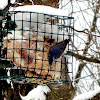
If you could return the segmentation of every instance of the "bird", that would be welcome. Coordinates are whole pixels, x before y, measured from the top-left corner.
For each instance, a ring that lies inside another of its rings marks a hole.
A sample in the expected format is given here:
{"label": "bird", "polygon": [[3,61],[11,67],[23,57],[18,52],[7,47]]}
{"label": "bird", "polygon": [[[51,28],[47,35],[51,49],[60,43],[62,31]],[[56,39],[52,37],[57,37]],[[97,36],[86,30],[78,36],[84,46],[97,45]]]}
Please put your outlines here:
{"label": "bird", "polygon": [[48,56],[49,65],[52,65],[53,61],[59,58],[60,58],[60,57],[64,52],[67,46],[70,41],[70,39],[66,39],[62,41],[57,43],[57,44],[54,45],[50,47],[49,51]]}

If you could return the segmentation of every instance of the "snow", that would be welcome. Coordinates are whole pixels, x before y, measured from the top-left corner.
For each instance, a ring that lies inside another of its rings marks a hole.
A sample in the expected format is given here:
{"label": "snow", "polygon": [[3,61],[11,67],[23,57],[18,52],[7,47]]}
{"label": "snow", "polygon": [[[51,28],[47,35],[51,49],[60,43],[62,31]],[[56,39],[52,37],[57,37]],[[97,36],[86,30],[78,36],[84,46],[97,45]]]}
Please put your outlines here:
{"label": "snow", "polygon": [[16,0],[10,0],[11,3],[14,4]]}
{"label": "snow", "polygon": [[8,1],[9,0],[0,0],[0,10],[4,9],[7,5]]}
{"label": "snow", "polygon": [[96,95],[100,93],[100,87],[97,87],[99,88],[92,91],[86,92],[75,97],[73,100],[86,100],[91,99]]}
{"label": "snow", "polygon": [[[39,5],[28,5],[24,6],[16,7],[14,11],[23,11],[34,12],[47,14],[52,15],[63,16],[67,16],[66,10],[59,9],[47,6]],[[11,11],[13,11],[13,9],[8,10]]]}
{"label": "snow", "polygon": [[[14,89],[13,84],[11,80],[11,78],[7,78],[6,80],[8,84],[11,84],[11,88]],[[11,68],[6,68],[7,72],[7,76],[10,77],[10,72]]]}
{"label": "snow", "polygon": [[[0,0],[0,10],[4,9],[7,5],[8,4],[8,0]],[[15,3],[15,0],[10,0],[12,4]]]}
{"label": "snow", "polygon": [[37,88],[32,89],[26,96],[22,96],[19,92],[19,94],[22,100],[46,100],[46,95],[44,94],[48,94],[46,93],[50,92],[50,90],[48,86],[46,85],[38,85]]}

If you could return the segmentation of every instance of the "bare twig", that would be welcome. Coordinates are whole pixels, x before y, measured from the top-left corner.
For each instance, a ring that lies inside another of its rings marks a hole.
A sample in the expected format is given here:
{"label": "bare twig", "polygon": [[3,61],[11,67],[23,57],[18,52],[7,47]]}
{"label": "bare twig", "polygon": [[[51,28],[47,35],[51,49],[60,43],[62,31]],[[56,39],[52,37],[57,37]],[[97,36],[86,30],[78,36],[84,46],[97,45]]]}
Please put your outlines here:
{"label": "bare twig", "polygon": [[96,63],[100,64],[100,60],[94,57],[90,57],[90,58],[83,55],[80,55],[76,53],[74,53],[70,51],[68,51],[68,53],[73,55],[76,59],[79,59],[83,61],[84,60],[88,62]]}
{"label": "bare twig", "polygon": [[[87,29],[82,30],[78,30],[72,27],[70,28],[75,29],[73,30],[79,33],[83,33],[88,34],[89,30]],[[93,35],[91,36],[100,37],[100,35],[95,34],[91,33]]]}
{"label": "bare twig", "polygon": [[100,50],[100,47],[98,45],[96,41],[92,40],[93,42],[96,46],[96,48]]}
{"label": "bare twig", "polygon": [[[92,40],[93,36],[92,36],[91,32],[95,32],[96,25],[97,19],[97,14],[99,13],[99,9],[97,7],[96,10],[94,13],[94,17],[92,22],[92,26],[88,35],[88,39],[85,47],[83,53],[84,57],[86,55],[90,46],[90,44]],[[84,63],[81,59],[81,63],[79,64],[78,71],[76,74],[75,78],[79,78],[81,75],[81,73],[83,69],[86,64],[87,63]],[[98,0],[97,4],[99,4],[100,2],[100,0]],[[80,81],[78,80],[75,82],[78,83]]]}

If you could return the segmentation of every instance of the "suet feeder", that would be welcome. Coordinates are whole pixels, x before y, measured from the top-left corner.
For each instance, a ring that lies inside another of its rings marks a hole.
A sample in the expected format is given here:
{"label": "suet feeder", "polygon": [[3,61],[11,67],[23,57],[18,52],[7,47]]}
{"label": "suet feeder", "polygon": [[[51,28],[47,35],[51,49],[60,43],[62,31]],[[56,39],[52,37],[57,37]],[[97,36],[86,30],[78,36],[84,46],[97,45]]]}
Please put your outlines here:
{"label": "suet feeder", "polygon": [[[15,11],[13,12],[2,12],[1,16],[2,15],[5,15],[5,20],[4,18],[0,19],[0,69],[0,80],[4,80],[9,79],[13,82],[18,83],[22,83],[39,84],[44,83],[48,84],[55,83],[53,84],[64,83],[71,83],[73,79],[73,55],[72,55],[67,52],[69,51],[73,52],[74,34],[74,19],[73,17],[61,16],[49,14],[33,12],[23,12]],[[68,45],[68,50],[65,50],[63,54],[57,59],[53,61],[52,65],[49,65],[48,58],[48,52],[50,48],[51,47],[56,44],[66,39],[66,38],[71,40]],[[8,72],[9,70],[10,74],[8,76]]]}

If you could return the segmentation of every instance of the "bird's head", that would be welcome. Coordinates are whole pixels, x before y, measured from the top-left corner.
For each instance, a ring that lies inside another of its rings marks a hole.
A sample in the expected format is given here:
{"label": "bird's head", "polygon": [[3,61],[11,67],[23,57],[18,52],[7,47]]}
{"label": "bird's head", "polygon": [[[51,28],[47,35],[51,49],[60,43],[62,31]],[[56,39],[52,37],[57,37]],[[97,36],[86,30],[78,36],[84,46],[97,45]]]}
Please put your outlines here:
{"label": "bird's head", "polygon": [[65,39],[64,41],[66,45],[72,40],[69,39]]}

